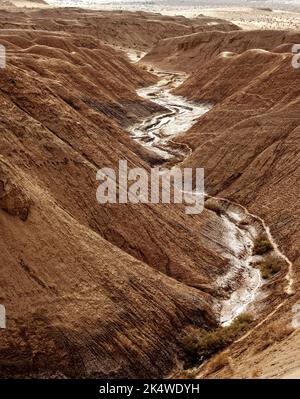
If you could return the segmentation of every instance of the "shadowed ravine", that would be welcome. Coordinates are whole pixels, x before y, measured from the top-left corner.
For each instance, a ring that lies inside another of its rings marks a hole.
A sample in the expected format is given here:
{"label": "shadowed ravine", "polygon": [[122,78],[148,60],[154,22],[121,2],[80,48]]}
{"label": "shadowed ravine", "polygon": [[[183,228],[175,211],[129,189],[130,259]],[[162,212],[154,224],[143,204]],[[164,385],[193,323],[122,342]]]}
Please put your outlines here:
{"label": "shadowed ravine", "polygon": [[[220,300],[215,309],[221,325],[228,325],[240,314],[250,309],[252,310],[258,298],[264,283],[259,269],[253,266],[258,257],[253,256],[253,249],[255,238],[260,234],[266,235],[273,246],[273,252],[277,259],[284,264],[287,271],[285,277],[286,281],[285,294],[293,294],[293,278],[292,263],[280,251],[264,221],[259,217],[250,213],[245,207],[223,198],[213,197],[206,195],[206,199],[210,198],[217,202],[222,211],[220,215],[220,221],[223,233],[223,239],[228,249],[228,253],[222,253],[223,257],[228,260],[230,267],[229,272],[219,277],[216,283],[216,288],[225,294]],[[153,115],[128,128],[128,131],[134,139],[147,148],[152,150],[165,161],[171,161],[178,163],[191,153],[192,149],[185,144],[181,146],[171,141],[174,137],[184,133],[193,126],[197,119],[213,107],[208,104],[195,104],[182,97],[173,95],[171,90],[181,84],[185,80],[186,75],[159,71],[155,72],[161,78],[157,84],[137,91],[138,95],[162,106],[168,110],[160,114]],[[246,219],[247,225],[243,223]]]}

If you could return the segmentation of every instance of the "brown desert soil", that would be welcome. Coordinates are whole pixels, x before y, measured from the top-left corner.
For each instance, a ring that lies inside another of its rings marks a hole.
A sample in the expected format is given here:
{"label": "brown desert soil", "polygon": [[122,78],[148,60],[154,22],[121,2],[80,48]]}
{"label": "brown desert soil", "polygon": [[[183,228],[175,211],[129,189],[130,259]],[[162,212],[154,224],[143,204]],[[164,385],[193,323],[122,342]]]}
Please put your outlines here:
{"label": "brown desert soil", "polygon": [[[134,123],[166,110],[159,105],[138,96],[136,90],[157,83],[159,77],[146,71],[151,67],[186,72],[190,77],[173,92],[194,101],[213,104],[212,109],[196,121],[194,126],[174,141],[189,146],[191,153],[180,166],[205,167],[207,194],[237,202],[265,220],[281,250],[293,264],[293,295],[284,290],[286,269],[266,283],[257,313],[256,327],[227,349],[228,365],[216,373],[209,373],[209,362],[195,373],[195,377],[285,377],[298,375],[300,366],[299,331],[273,333],[275,320],[289,326],[292,315],[292,306],[299,301],[299,199],[300,160],[299,133],[300,73],[292,68],[289,46],[300,41],[299,32],[269,30],[242,31],[230,22],[202,17],[194,19],[148,13],[112,12],[56,9],[0,11],[0,43],[7,48],[7,67],[0,71],[0,232],[0,303],[6,305],[7,327],[0,335],[0,377],[110,377],[164,377],[178,369],[183,355],[179,337],[190,325],[211,328],[217,325],[216,302],[223,294],[217,284],[218,279],[230,271],[230,263],[224,254],[232,251],[224,235],[224,219],[208,208],[201,215],[186,216],[183,205],[99,205],[96,200],[96,171],[103,167],[118,168],[119,159],[127,160],[129,167],[140,166],[147,170],[161,161],[158,157],[131,139],[126,129]],[[130,63],[123,50],[150,51],[138,64]]]}
{"label": "brown desert soil", "polygon": [[[118,159],[127,159],[129,166],[149,167],[157,158],[130,139],[123,127],[162,108],[136,96],[136,88],[156,83],[157,77],[133,65],[119,52],[98,39],[106,28],[100,22],[110,17],[95,13],[88,18],[84,11],[73,10],[73,21],[69,10],[4,12],[0,14],[0,42],[7,47],[7,65],[0,75],[1,126],[0,191],[1,257],[1,300],[6,306],[8,327],[1,335],[1,376],[57,376],[56,372],[69,377],[123,377],[162,376],[174,365],[179,348],[178,336],[185,325],[193,323],[211,327],[216,321],[212,310],[214,286],[210,278],[226,271],[230,265],[221,255],[221,249],[226,250],[226,243],[222,243],[219,218],[210,212],[198,217],[187,217],[182,206],[100,205],[96,202],[96,171],[102,167],[118,167]],[[96,34],[97,26],[104,30]]]}

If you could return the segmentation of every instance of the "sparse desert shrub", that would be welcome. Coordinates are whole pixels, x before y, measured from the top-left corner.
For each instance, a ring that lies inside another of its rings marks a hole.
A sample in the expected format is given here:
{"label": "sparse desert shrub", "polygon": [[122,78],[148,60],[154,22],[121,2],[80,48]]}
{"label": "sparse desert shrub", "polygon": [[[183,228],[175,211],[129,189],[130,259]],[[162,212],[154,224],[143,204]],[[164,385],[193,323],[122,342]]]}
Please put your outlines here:
{"label": "sparse desert shrub", "polygon": [[218,214],[219,216],[223,211],[221,205],[214,199],[210,198],[206,200],[204,205],[206,209],[210,210]]}
{"label": "sparse desert shrub", "polygon": [[245,219],[243,219],[239,222],[239,226],[248,226],[249,225],[249,221]]}
{"label": "sparse desert shrub", "polygon": [[253,321],[253,317],[249,314],[244,313],[239,316],[228,326],[223,327],[221,326],[213,330],[209,331],[202,329],[194,329],[188,334],[183,337],[181,341],[185,350],[191,361],[194,361],[198,359],[206,359],[223,349],[232,343],[249,325]]}
{"label": "sparse desert shrub", "polygon": [[263,255],[273,250],[273,246],[272,244],[266,235],[262,234],[260,234],[255,238],[253,250],[253,254],[256,255]]}
{"label": "sparse desert shrub", "polygon": [[259,7],[258,10],[269,12],[272,12],[274,10],[272,8],[266,7]]}
{"label": "sparse desert shrub", "polygon": [[229,328],[239,330],[243,330],[246,326],[247,328],[249,324],[253,322],[253,316],[249,313],[243,313],[236,317],[231,325],[226,328]]}
{"label": "sparse desert shrub", "polygon": [[194,379],[196,374],[196,371],[193,369],[185,369],[187,370],[182,370],[179,376],[177,377],[180,379]]}
{"label": "sparse desert shrub", "polygon": [[262,277],[263,279],[267,279],[271,277],[275,274],[279,272],[281,269],[280,265],[277,258],[275,256],[269,255],[265,257],[264,258],[264,259],[258,263],[258,266],[261,272]]}
{"label": "sparse desert shrub", "polygon": [[210,362],[208,368],[208,373],[213,373],[218,371],[229,365],[229,359],[227,355],[223,353],[216,355]]}
{"label": "sparse desert shrub", "polygon": [[202,333],[202,332],[206,330],[199,329],[193,328],[195,329],[190,330],[187,334],[181,337],[181,342],[186,353],[190,356],[194,356],[198,351],[198,343]]}

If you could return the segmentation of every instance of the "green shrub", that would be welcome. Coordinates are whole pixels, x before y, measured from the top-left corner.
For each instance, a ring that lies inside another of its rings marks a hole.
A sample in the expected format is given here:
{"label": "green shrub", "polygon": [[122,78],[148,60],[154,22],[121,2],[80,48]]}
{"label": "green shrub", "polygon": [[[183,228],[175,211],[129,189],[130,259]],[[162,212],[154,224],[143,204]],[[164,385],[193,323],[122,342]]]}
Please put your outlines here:
{"label": "green shrub", "polygon": [[259,235],[255,238],[253,250],[253,255],[263,255],[273,250],[273,246],[272,244],[266,235],[260,234],[262,235]]}
{"label": "green shrub", "polygon": [[223,327],[221,326],[213,330],[209,331],[202,329],[194,329],[188,334],[183,337],[181,341],[186,352],[190,358],[195,359],[199,358],[206,359],[228,346],[246,329],[253,320],[252,316],[248,314],[241,314],[228,326]]}
{"label": "green shrub", "polygon": [[278,273],[281,269],[280,265],[277,258],[273,256],[269,255],[257,264],[261,272],[263,279],[267,279],[273,276],[274,274]]}

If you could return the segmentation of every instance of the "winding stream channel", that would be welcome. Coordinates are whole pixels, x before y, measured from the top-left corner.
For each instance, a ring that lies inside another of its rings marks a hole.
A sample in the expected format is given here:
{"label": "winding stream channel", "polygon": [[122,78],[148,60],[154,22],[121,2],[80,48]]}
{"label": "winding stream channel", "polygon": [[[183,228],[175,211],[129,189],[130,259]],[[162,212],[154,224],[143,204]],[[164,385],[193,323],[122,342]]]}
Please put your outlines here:
{"label": "winding stream channel", "polygon": [[[220,325],[228,325],[240,314],[246,311],[256,300],[264,283],[259,269],[252,266],[260,258],[252,256],[255,237],[261,233],[265,234],[273,245],[274,255],[286,264],[288,271],[286,276],[287,284],[285,290],[286,294],[292,294],[293,289],[292,264],[280,251],[264,221],[259,217],[248,212],[246,208],[227,199],[207,196],[217,202],[222,209],[220,221],[225,247],[229,249],[221,255],[228,260],[230,266],[228,272],[217,279],[215,287],[228,294],[219,300],[215,310],[219,317]],[[159,82],[155,85],[137,90],[137,94],[141,97],[163,106],[166,110],[159,114],[155,114],[128,128],[129,132],[133,139],[154,152],[165,162],[175,158],[183,159],[193,151],[187,145],[175,146],[171,139],[184,133],[204,114],[213,107],[209,104],[195,104],[170,92],[184,81],[187,75],[178,73],[170,73],[163,71],[154,71],[160,78]]]}
{"label": "winding stream channel", "polygon": [[137,90],[137,94],[141,97],[158,104],[166,109],[166,111],[157,115],[151,116],[136,124],[130,127],[129,131],[133,138],[141,144],[154,152],[166,161],[176,157],[186,157],[191,151],[186,145],[179,148],[171,145],[173,138],[187,131],[197,120],[201,116],[211,109],[210,104],[201,104],[191,103],[182,97],[173,95],[170,91],[184,82],[186,74],[170,73],[158,71],[157,75],[161,78],[156,85],[151,86]]}

